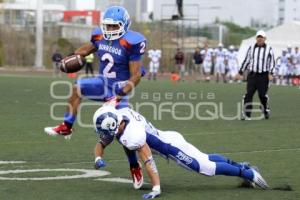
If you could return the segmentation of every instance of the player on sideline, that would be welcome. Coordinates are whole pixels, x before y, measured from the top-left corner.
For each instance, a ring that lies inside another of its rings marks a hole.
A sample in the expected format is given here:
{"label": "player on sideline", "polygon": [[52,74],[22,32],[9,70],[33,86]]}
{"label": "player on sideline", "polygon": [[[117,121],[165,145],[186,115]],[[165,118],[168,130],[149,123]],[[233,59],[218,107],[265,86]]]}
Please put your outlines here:
{"label": "player on sideline", "polygon": [[205,77],[205,81],[208,82],[210,81],[210,77],[212,66],[213,59],[214,55],[214,53],[213,49],[209,48],[207,44],[206,43],[205,47],[206,48],[201,51],[201,54],[203,58],[203,70]]}
{"label": "player on sideline", "polygon": [[277,85],[287,85],[288,83],[288,78],[287,80],[289,65],[289,58],[285,49],[284,51],[283,49],[282,54],[278,59],[278,78],[276,82]]}
{"label": "player on sideline", "polygon": [[220,77],[222,78],[224,83],[226,83],[226,67],[225,62],[226,64],[226,57],[227,51],[224,47],[223,49],[223,44],[220,43],[215,51],[215,66],[216,82],[218,83],[220,79]]}
{"label": "player on sideline", "polygon": [[151,60],[149,64],[149,73],[148,80],[152,80],[150,79],[156,80],[158,70],[160,65],[159,61],[161,57],[161,50],[157,49],[150,49],[148,52],[148,56],[150,59]]}
{"label": "player on sideline", "polygon": [[[109,101],[116,104],[118,109],[123,108],[128,106],[128,98],[127,94],[139,83],[141,78],[142,56],[144,54],[146,46],[146,39],[142,34],[129,30],[131,21],[128,13],[125,8],[118,6],[112,6],[107,9],[103,17],[101,28],[95,28],[92,33],[91,42],[82,46],[74,52],[83,57],[96,52],[100,61],[99,72],[100,76],[78,79],[73,88],[72,95],[69,100],[69,105],[64,115],[64,122],[55,127],[46,127],[45,132],[50,135],[57,135],[70,136],[72,133],[72,127],[75,121],[79,105],[80,105],[82,96],[92,100],[105,102]],[[137,159],[136,152],[125,150],[130,164],[130,169],[133,180],[133,184],[134,188],[139,189],[143,183],[142,171]],[[102,167],[97,165],[94,167]]]}
{"label": "player on sideline", "polygon": [[115,137],[123,147],[132,150],[137,150],[141,159],[144,162],[147,173],[149,176],[153,187],[151,192],[143,195],[143,198],[150,199],[161,195],[160,180],[157,168],[150,149],[151,149],[160,154],[164,158],[173,160],[179,165],[186,169],[208,176],[223,175],[240,177],[246,181],[265,189],[269,186],[257,170],[245,163],[238,163],[218,154],[207,154],[203,153],[191,144],[186,141],[180,133],[173,131],[162,131],[157,129],[140,114],[128,108],[117,110],[111,106],[103,106],[96,111],[93,117],[93,121],[95,130],[100,137],[97,149],[95,149],[95,156],[97,162],[105,163],[102,158],[104,153],[104,148],[112,142]]}
{"label": "player on sideline", "polygon": [[294,71],[295,77],[293,78],[298,78],[299,80],[300,76],[300,56],[299,47],[295,47],[294,52],[292,58],[293,58],[292,63],[294,67]]}
{"label": "player on sideline", "polygon": [[229,73],[228,71],[229,77],[229,83],[234,83],[232,82],[236,81],[236,76],[237,78],[239,68],[238,67],[238,62],[237,53],[234,49],[234,46],[232,45],[229,46],[229,51],[228,51],[226,56],[227,58],[227,62]]}

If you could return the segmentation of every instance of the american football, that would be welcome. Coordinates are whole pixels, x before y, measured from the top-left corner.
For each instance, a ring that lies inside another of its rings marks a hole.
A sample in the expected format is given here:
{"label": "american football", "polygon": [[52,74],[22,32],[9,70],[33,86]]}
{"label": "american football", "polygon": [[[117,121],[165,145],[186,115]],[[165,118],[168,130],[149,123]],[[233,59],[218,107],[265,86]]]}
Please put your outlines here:
{"label": "american football", "polygon": [[81,70],[85,64],[85,58],[79,55],[71,55],[73,56],[69,56],[63,59],[62,59],[60,67],[61,71],[67,73],[72,73],[77,72]]}

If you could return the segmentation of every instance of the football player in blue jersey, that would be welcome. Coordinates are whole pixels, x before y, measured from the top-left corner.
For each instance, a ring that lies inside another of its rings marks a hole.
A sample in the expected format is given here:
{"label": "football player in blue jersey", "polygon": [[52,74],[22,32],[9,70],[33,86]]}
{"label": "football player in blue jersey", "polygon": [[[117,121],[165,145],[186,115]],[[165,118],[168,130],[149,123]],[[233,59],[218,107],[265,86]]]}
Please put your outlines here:
{"label": "football player in blue jersey", "polygon": [[[74,84],[72,94],[69,100],[69,105],[64,115],[64,122],[55,127],[46,127],[45,132],[50,135],[54,135],[71,136],[72,132],[72,127],[75,121],[79,105],[80,105],[82,96],[92,100],[113,103],[117,109],[123,108],[128,106],[128,95],[140,81],[142,74],[142,55],[144,54],[146,46],[146,39],[142,34],[129,30],[130,24],[130,16],[125,8],[118,6],[113,6],[106,9],[100,28],[94,29],[92,33],[91,42],[82,46],[75,51],[75,54],[84,57],[92,53],[96,53],[100,59],[99,76],[95,77],[91,77],[81,78]],[[137,190],[142,186],[143,182],[142,172],[136,156],[136,152],[125,149],[130,165],[130,169],[133,179],[134,186]],[[96,168],[100,168],[103,164],[96,161]]]}

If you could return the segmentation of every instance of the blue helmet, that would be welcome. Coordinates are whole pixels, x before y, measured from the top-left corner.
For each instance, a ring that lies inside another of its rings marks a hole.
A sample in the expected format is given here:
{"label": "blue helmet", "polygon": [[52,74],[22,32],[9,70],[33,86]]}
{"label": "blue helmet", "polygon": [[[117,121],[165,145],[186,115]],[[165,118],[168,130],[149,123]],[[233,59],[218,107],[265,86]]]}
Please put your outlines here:
{"label": "blue helmet", "polygon": [[[101,27],[104,37],[104,39],[109,40],[115,40],[121,38],[128,30],[130,26],[131,22],[130,17],[126,9],[120,6],[114,6],[110,7],[106,10],[102,20]],[[118,29],[114,30],[109,30],[107,26],[112,25],[118,26]]]}
{"label": "blue helmet", "polygon": [[93,123],[96,133],[98,133],[102,139],[103,138],[112,137],[116,135],[118,131],[119,126],[121,121],[121,119],[118,114],[118,111],[112,106],[108,106],[110,105],[106,106],[103,106],[96,111],[93,117]]}

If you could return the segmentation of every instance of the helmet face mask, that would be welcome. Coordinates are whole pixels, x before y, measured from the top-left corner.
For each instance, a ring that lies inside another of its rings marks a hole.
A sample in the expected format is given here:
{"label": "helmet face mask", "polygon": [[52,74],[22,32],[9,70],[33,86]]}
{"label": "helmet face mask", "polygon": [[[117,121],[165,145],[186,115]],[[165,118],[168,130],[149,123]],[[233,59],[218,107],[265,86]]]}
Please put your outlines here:
{"label": "helmet face mask", "polygon": [[[106,20],[108,19],[104,20],[101,27],[104,34],[104,38],[107,40],[114,40],[118,39],[123,36],[126,32],[124,29],[124,23],[122,22],[116,22],[112,20]],[[110,27],[118,27],[112,30],[111,29]]]}
{"label": "helmet face mask", "polygon": [[[109,40],[116,40],[122,37],[128,30],[131,24],[130,17],[126,9],[122,7],[118,6],[113,6],[109,8],[108,8],[105,13],[101,24],[101,28],[103,33],[104,39]],[[110,28],[110,26],[113,27],[117,27],[115,28]]]}

